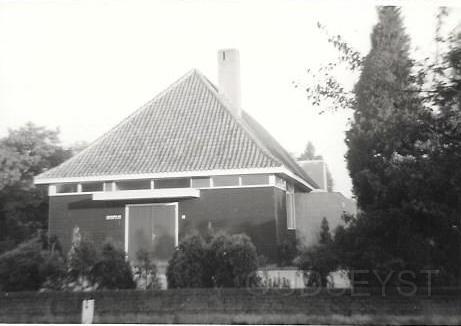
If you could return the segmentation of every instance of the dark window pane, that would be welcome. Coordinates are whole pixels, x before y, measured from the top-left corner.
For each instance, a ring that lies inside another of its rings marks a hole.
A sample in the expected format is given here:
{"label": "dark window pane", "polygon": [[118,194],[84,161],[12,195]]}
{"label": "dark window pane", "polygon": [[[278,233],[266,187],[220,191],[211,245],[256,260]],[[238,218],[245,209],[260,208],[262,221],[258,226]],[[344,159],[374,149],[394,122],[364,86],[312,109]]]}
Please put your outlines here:
{"label": "dark window pane", "polygon": [[188,178],[177,178],[173,179],[158,179],[154,181],[154,186],[156,189],[175,188],[186,188],[190,187],[190,179]]}
{"label": "dark window pane", "polygon": [[149,180],[131,180],[129,181],[122,181],[116,182],[116,189],[119,190],[133,190],[146,189],[150,189],[150,185],[151,181]]}
{"label": "dark window pane", "polygon": [[234,175],[229,175],[231,176],[214,176],[213,179],[213,184],[215,187],[224,186],[238,186],[239,184],[239,177]]}
{"label": "dark window pane", "polygon": [[269,176],[267,175],[263,175],[260,174],[256,175],[242,175],[242,185],[264,185],[269,184]]}
{"label": "dark window pane", "polygon": [[211,182],[209,177],[205,178],[192,178],[192,182],[191,186],[194,188],[199,188],[210,187]]}
{"label": "dark window pane", "polygon": [[77,192],[77,184],[60,184],[56,185],[56,193],[72,193]]}
{"label": "dark window pane", "polygon": [[103,191],[103,183],[99,182],[95,182],[93,183],[82,183],[82,192],[92,192]]}

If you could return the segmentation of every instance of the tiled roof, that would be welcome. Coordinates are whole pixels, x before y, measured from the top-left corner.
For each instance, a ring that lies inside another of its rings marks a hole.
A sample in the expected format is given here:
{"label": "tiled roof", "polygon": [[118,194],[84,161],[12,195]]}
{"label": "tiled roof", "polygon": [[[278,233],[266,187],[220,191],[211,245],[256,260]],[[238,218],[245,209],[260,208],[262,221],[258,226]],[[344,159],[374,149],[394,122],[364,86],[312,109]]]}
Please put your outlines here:
{"label": "tiled roof", "polygon": [[128,117],[81,152],[60,165],[37,176],[35,180],[74,177],[84,177],[195,171],[279,167],[284,166],[311,184],[316,185],[268,133],[247,114],[243,113],[240,119],[230,113],[216,88],[199,71],[193,70]]}

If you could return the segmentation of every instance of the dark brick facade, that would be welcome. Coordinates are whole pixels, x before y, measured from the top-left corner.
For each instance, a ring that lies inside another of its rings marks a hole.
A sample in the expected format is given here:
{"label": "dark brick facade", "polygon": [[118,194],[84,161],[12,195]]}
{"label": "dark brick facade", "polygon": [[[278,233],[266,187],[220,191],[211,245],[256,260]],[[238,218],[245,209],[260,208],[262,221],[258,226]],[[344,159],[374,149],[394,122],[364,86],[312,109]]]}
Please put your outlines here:
{"label": "dark brick facade", "polygon": [[[275,261],[277,257],[277,244],[286,237],[292,235],[286,226],[285,191],[272,187],[249,188],[203,189],[200,193],[200,198],[194,199],[172,199],[168,202],[178,202],[179,228],[179,240],[190,230],[205,230],[210,226],[216,230],[222,229],[232,233],[245,233],[249,235],[256,246],[259,254],[266,256],[270,261]],[[89,195],[50,196],[50,209],[49,224],[50,234],[58,236],[65,252],[70,248],[73,226],[78,226],[83,236],[96,243],[100,243],[109,238],[121,245],[124,245],[125,205],[137,203],[154,203],[160,201],[93,201]],[[121,220],[106,220],[106,215],[121,215]]]}

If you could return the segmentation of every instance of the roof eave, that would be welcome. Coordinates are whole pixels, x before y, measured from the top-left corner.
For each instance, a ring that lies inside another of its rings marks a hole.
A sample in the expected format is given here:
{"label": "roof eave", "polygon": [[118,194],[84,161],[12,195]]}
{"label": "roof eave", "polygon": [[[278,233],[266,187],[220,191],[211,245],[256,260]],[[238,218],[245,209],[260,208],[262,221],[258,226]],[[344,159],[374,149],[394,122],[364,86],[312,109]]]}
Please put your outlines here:
{"label": "roof eave", "polygon": [[171,178],[190,177],[198,177],[218,175],[247,174],[260,174],[264,173],[275,174],[282,174],[298,184],[301,188],[307,191],[311,191],[317,189],[313,185],[292,172],[284,166],[278,167],[257,168],[235,169],[210,170],[196,171],[170,172],[136,174],[87,176],[75,177],[34,178],[34,184],[39,185],[66,183],[100,182],[109,181],[131,180],[144,179]]}

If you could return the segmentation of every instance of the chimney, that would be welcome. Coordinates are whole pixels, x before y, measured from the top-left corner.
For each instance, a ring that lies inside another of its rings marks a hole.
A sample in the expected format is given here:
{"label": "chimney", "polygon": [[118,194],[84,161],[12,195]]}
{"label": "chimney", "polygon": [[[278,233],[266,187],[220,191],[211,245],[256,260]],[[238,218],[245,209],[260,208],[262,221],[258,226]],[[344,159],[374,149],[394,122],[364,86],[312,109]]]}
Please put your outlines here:
{"label": "chimney", "polygon": [[240,66],[239,53],[237,49],[222,49],[218,51],[218,69],[219,91],[228,102],[230,111],[236,116],[241,117],[241,104],[240,73]]}

